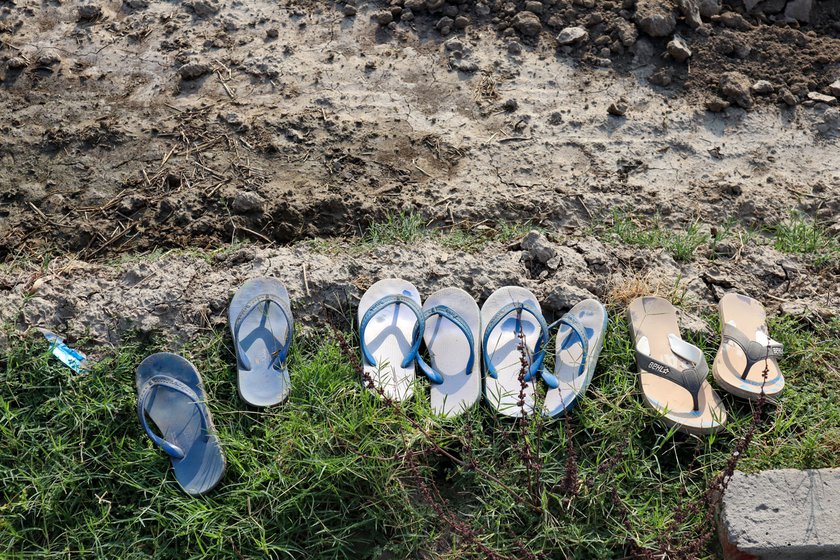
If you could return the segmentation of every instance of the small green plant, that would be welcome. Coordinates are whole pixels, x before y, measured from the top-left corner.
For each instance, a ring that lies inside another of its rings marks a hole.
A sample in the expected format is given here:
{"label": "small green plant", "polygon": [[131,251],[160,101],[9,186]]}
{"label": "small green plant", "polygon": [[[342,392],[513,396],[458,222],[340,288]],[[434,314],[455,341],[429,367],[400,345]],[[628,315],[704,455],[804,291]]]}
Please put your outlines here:
{"label": "small green plant", "polygon": [[710,242],[711,236],[701,229],[701,224],[698,220],[693,223],[684,231],[673,231],[662,226],[659,216],[655,217],[651,223],[640,225],[621,210],[612,210],[612,224],[606,230],[607,234],[617,238],[626,244],[650,248],[665,248],[678,261],[690,261],[699,247]]}
{"label": "small green plant", "polygon": [[372,222],[362,236],[363,242],[368,244],[375,245],[403,243],[411,243],[419,240],[426,236],[426,224],[422,215],[414,211],[402,211],[398,213],[386,213],[384,220]]}
{"label": "small green plant", "polygon": [[774,245],[777,250],[788,253],[813,254],[817,256],[817,264],[827,264],[840,258],[840,243],[836,238],[829,235],[824,228],[815,221],[798,212],[793,212],[788,219],[782,222],[775,227]]}

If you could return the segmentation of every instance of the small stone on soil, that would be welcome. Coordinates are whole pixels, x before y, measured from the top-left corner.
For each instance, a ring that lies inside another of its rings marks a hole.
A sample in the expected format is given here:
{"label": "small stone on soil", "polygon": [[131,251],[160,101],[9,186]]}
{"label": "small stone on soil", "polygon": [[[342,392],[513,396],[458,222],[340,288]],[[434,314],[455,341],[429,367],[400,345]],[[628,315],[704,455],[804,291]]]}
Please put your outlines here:
{"label": "small stone on soil", "polygon": [[356,15],[357,14],[357,10],[356,6],[353,6],[348,4],[344,6],[343,11],[344,15],[348,17],[351,17]]}
{"label": "small stone on soil", "polygon": [[557,37],[558,45],[562,46],[576,44],[585,41],[588,37],[588,33],[583,27],[567,27],[560,32]]}
{"label": "small stone on soil", "polygon": [[381,26],[386,26],[393,21],[393,15],[390,11],[386,10],[382,10],[373,14],[373,19]]}
{"label": "small stone on soil", "polygon": [[624,116],[628,109],[628,105],[626,101],[622,99],[618,100],[618,101],[611,103],[608,109],[608,114],[615,116]]}
{"label": "small stone on soil", "polygon": [[766,80],[760,80],[751,85],[751,92],[758,95],[764,95],[768,94],[773,93],[774,89],[772,83]]}
{"label": "small stone on soil", "polygon": [[833,105],[837,103],[837,99],[833,96],[825,95],[818,92],[809,92],[807,96],[812,101],[829,105]]}
{"label": "small stone on soil", "polygon": [[834,82],[828,86],[828,92],[832,95],[836,97],[840,98],[840,79],[839,79]]}
{"label": "small stone on soil", "polygon": [[675,36],[667,45],[667,49],[670,56],[677,62],[683,62],[692,56],[692,52],[684,40],[680,36]]}
{"label": "small stone on soil", "polygon": [[240,191],[235,196],[231,204],[231,208],[236,214],[263,213],[263,205],[265,201],[262,197],[255,193],[244,191]]}

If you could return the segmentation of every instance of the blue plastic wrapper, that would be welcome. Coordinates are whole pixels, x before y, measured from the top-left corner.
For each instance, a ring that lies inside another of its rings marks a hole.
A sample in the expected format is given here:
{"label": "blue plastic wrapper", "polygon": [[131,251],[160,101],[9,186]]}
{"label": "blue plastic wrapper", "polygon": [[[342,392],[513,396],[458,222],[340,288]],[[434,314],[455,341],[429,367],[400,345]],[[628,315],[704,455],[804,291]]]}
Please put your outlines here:
{"label": "blue plastic wrapper", "polygon": [[70,368],[77,373],[87,373],[89,370],[87,366],[86,358],[85,354],[66,345],[63,338],[45,329],[38,329],[50,343],[50,350],[53,355]]}

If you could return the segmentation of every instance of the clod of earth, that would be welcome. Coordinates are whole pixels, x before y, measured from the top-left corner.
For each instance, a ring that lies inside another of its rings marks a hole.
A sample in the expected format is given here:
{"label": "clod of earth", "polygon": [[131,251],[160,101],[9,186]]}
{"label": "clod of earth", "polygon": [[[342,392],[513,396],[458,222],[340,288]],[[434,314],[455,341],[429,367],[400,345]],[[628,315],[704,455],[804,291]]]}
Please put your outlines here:
{"label": "clod of earth", "polygon": [[760,80],[751,85],[751,93],[758,95],[765,95],[773,93],[774,89],[773,84],[766,80]]}
{"label": "clod of earth", "polygon": [[208,64],[200,62],[190,62],[185,64],[179,68],[179,72],[182,79],[186,81],[194,80],[210,73],[212,70]]}
{"label": "clod of earth", "polygon": [[513,27],[518,31],[524,35],[532,37],[536,37],[542,29],[542,25],[539,18],[535,13],[528,11],[520,11],[515,17],[513,21]]}
{"label": "clod of earth", "polygon": [[613,103],[612,102],[608,108],[608,114],[615,116],[624,116],[628,109],[628,104],[625,100],[621,99]]}
{"label": "clod of earth", "polygon": [[670,3],[663,0],[639,0],[636,7],[635,22],[642,31],[652,37],[664,37],[672,35],[676,27],[676,19],[671,7]]}
{"label": "clod of earth", "polygon": [[750,83],[748,78],[743,74],[739,72],[728,72],[723,75],[720,80],[720,88],[721,94],[732,102],[741,107],[750,110],[753,106],[753,99],[750,92]]}

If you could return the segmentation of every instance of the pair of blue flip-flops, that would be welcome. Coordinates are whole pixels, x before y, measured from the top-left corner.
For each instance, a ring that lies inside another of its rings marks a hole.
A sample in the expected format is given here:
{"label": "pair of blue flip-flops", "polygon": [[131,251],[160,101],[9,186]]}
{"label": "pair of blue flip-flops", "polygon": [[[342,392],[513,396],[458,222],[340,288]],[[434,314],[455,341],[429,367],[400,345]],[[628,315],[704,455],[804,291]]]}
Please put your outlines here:
{"label": "pair of blue flip-flops", "polygon": [[[199,495],[211,490],[223,476],[225,460],[212,420],[201,376],[189,361],[178,355],[164,352],[149,356],[138,367],[136,377],[138,396],[137,412],[142,425],[151,440],[169,455],[177,481],[188,494]],[[263,407],[278,404],[286,400],[290,391],[290,378],[286,362],[294,331],[294,323],[287,290],[279,280],[263,277],[246,281],[235,294],[229,307],[229,319],[237,356],[238,390],[241,397],[249,405]],[[155,434],[147,419],[152,420],[163,435]]]}
{"label": "pair of blue flip-flops", "polygon": [[[535,295],[523,287],[505,286],[490,295],[480,310],[472,296],[457,288],[446,288],[432,295],[423,303],[417,290],[411,283],[400,279],[384,279],[371,286],[360,301],[358,314],[365,383],[384,396],[399,401],[411,397],[415,386],[415,366],[429,379],[431,403],[434,412],[444,416],[458,415],[479,401],[482,393],[481,362],[485,370],[484,397],[500,414],[516,417],[534,413],[536,383],[539,378],[546,386],[541,413],[547,416],[555,416],[569,409],[590,384],[603,345],[608,319],[604,306],[594,299],[582,300],[554,324],[548,326]],[[551,329],[557,326],[554,373],[548,372],[543,363]],[[419,348],[424,341],[429,355],[429,363],[423,359]]]}

